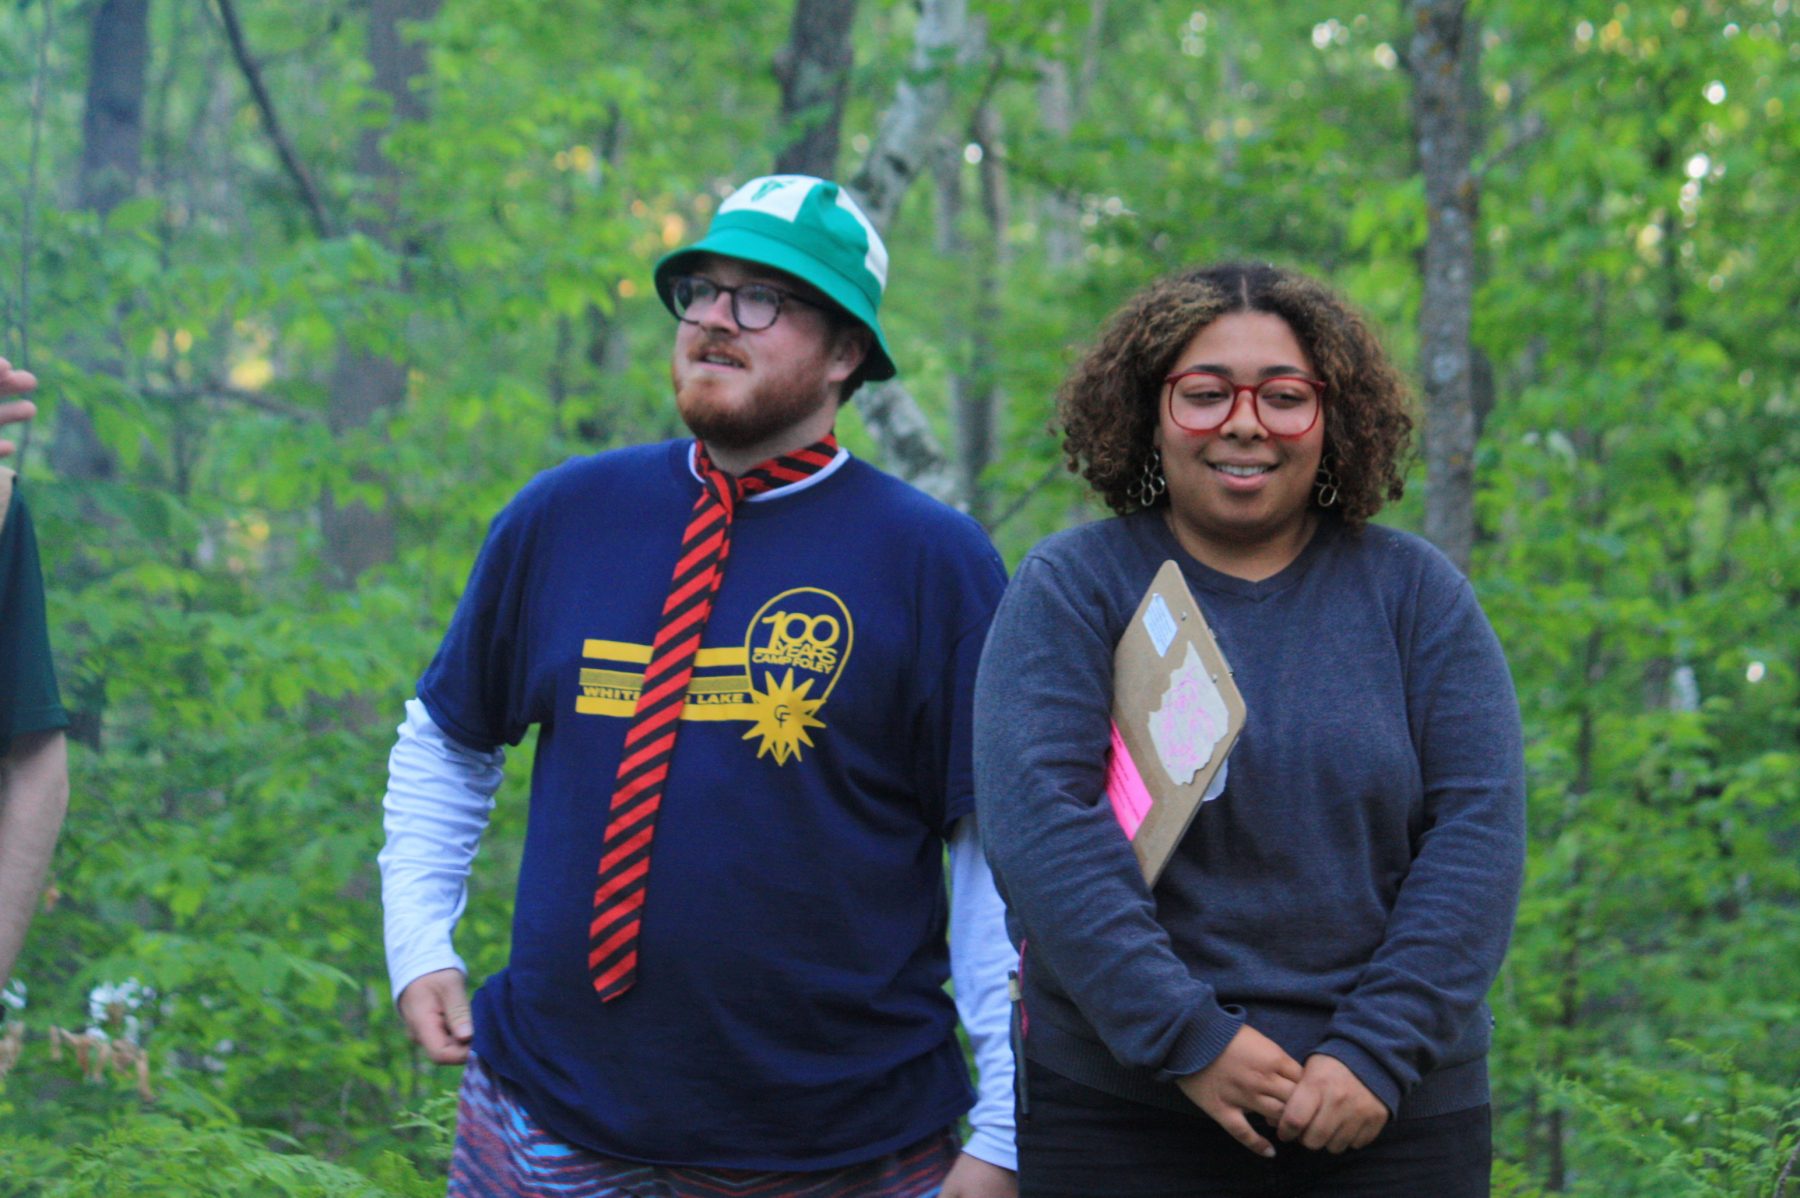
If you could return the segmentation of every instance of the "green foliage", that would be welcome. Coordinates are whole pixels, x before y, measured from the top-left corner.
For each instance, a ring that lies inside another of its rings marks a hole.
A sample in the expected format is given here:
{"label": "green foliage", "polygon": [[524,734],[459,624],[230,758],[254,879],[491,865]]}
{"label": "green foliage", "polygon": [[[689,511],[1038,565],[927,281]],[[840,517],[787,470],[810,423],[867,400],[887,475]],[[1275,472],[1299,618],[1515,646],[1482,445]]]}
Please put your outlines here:
{"label": "green foliage", "polygon": [[290,1198],[421,1198],[442,1192],[443,1182],[422,1176],[405,1159],[390,1151],[377,1159],[367,1174],[292,1150],[292,1141],[218,1120],[196,1126],[156,1113],[125,1117],[86,1143],[67,1149],[28,1140],[0,1138],[0,1149],[9,1163],[9,1176],[0,1180],[0,1194],[54,1198],[123,1198],[128,1195],[190,1195],[200,1198],[257,1198],[275,1194]]}
{"label": "green foliage", "polygon": [[1668,1046],[1679,1055],[1675,1072],[1643,1067],[1624,1059],[1612,1063],[1591,1083],[1564,1078],[1545,1078],[1546,1090],[1590,1118],[1594,1147],[1608,1159],[1606,1176],[1579,1180],[1569,1191],[1580,1194],[1628,1193],[1696,1198],[1735,1198],[1739,1195],[1773,1193],[1776,1179],[1800,1142],[1800,1101],[1789,1087],[1759,1081],[1728,1053],[1706,1053],[1677,1042]]}
{"label": "green foliage", "polygon": [[[103,217],[79,204],[86,10],[57,1],[0,7],[0,117],[27,133],[41,82],[44,156],[34,190],[23,152],[0,157],[6,211],[35,202],[33,235],[0,237],[0,351],[17,360],[27,326],[44,412],[27,467],[51,581],[50,605],[66,696],[82,717],[72,809],[51,892],[17,971],[32,987],[23,1057],[0,1091],[0,1195],[440,1192],[455,1078],[424,1063],[401,1035],[384,979],[375,868],[384,756],[403,700],[432,652],[489,519],[526,478],[574,454],[678,433],[665,391],[668,318],[649,291],[649,263],[699,229],[730,184],[766,169],[779,139],[771,62],[791,13],[738,0],[676,6],[465,0],[424,23],[426,118],[394,127],[367,58],[365,7],[240,5],[284,126],[346,235],[316,238],[204,5],[153,5],[142,170],[135,194]],[[1596,6],[1496,0],[1479,5],[1480,255],[1475,339],[1493,367],[1495,401],[1480,442],[1476,583],[1510,657],[1527,728],[1533,852],[1514,949],[1495,992],[1496,1194],[1765,1194],[1795,1146],[1794,1063],[1800,1058],[1800,437],[1796,279],[1800,17],[1786,0]],[[982,254],[939,254],[941,212],[928,168],[892,227],[888,328],[913,393],[954,453],[952,382],[986,372],[1000,384],[998,451],[981,477],[1009,561],[1049,531],[1100,512],[1059,466],[1050,399],[1066,368],[1121,299],[1156,275],[1202,259],[1272,258],[1320,273],[1367,310],[1401,362],[1413,360],[1425,217],[1410,124],[1405,5],[979,2],[986,49],[933,64],[953,85],[946,137],[1001,165],[1006,194],[997,250],[973,153],[961,158],[961,241]],[[90,988],[133,976],[158,991],[141,1015],[155,1101],[143,1106],[127,1076],[88,1085],[46,1051],[48,1027],[84,1028]],[[515,753],[457,939],[478,979],[505,961],[530,745]],[[862,5],[840,175],[854,176],[907,69],[917,10],[895,2]],[[327,567],[325,505],[353,499],[392,519],[395,552],[344,588]],[[406,367],[403,401],[362,425],[340,418],[343,378],[391,356]],[[116,468],[109,477],[55,474],[44,445],[69,435],[68,400],[88,413]],[[394,187],[358,172],[358,141],[382,129]],[[999,272],[996,311],[970,281],[989,253]],[[842,431],[855,452],[880,459],[853,406]],[[1393,522],[1415,524],[1426,479],[1416,474]],[[44,78],[35,52],[45,13],[53,17]]]}

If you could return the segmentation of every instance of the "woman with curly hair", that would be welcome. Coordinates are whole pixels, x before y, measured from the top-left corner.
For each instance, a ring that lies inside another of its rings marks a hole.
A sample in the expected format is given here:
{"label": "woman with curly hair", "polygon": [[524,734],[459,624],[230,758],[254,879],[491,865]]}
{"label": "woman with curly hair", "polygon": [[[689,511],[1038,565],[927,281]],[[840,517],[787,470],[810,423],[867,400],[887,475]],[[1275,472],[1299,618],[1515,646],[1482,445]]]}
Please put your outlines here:
{"label": "woman with curly hair", "polygon": [[[1047,538],[1022,561],[991,628],[977,687],[975,762],[979,821],[1021,955],[1024,1027],[1019,1144],[1022,1195],[1487,1195],[1491,1155],[1486,1058],[1492,1021],[1483,1003],[1510,936],[1523,867],[1523,766],[1518,709],[1502,652],[1465,578],[1427,542],[1368,521],[1400,492],[1410,425],[1403,383],[1363,320],[1318,282],[1272,266],[1230,264],[1168,276],[1129,300],[1061,388],[1066,456],[1119,516]],[[1158,567],[1176,560],[1226,655],[1249,712],[1218,795],[1205,803],[1154,888],[1148,888],[1104,794],[1114,649]]]}

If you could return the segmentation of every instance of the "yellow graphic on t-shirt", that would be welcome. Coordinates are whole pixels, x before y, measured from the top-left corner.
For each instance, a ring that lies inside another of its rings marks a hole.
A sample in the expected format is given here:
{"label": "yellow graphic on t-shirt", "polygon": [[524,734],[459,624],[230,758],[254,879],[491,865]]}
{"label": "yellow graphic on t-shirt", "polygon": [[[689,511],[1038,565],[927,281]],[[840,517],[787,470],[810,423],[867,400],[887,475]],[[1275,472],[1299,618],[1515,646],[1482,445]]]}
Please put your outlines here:
{"label": "yellow graphic on t-shirt", "polygon": [[[771,756],[777,765],[801,758],[801,748],[816,747],[810,731],[826,727],[819,714],[845,668],[853,644],[853,624],[847,608],[835,594],[806,586],[785,591],[768,600],[749,620],[742,646],[700,648],[680,716],[687,721],[747,721],[752,725],[742,739],[757,741],[757,757]],[[579,714],[629,719],[633,714],[651,652],[649,644],[592,638],[584,641],[575,710]]]}
{"label": "yellow graphic on t-shirt", "polygon": [[824,699],[809,699],[808,694],[816,680],[808,679],[796,686],[793,671],[790,667],[779,682],[772,673],[767,674],[764,691],[752,693],[752,706],[755,712],[755,723],[742,739],[762,738],[757,753],[758,758],[771,753],[778,765],[798,756],[801,745],[814,746],[807,729],[824,727],[824,722],[813,717]]}
{"label": "yellow graphic on t-shirt", "polygon": [[[747,678],[750,682],[754,723],[743,739],[761,738],[756,756],[772,755],[778,765],[800,757],[800,747],[815,745],[807,730],[826,726],[814,716],[828,698],[849,657],[853,635],[849,611],[836,595],[816,588],[795,588],[773,597],[754,615],[746,632]],[[763,689],[756,689],[754,678],[763,678]],[[777,681],[776,667],[787,671]]]}

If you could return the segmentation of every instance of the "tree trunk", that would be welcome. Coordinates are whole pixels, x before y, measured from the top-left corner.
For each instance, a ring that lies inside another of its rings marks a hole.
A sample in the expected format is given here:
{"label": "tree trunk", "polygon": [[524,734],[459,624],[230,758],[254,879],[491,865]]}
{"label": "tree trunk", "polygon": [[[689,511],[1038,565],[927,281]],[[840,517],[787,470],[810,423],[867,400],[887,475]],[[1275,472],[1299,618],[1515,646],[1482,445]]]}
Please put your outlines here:
{"label": "tree trunk", "polygon": [[986,527],[992,519],[991,497],[982,479],[995,456],[1002,397],[996,365],[999,354],[997,340],[1002,319],[1001,297],[1007,263],[1007,231],[1010,224],[1010,201],[1003,161],[1000,116],[991,103],[984,102],[973,120],[974,142],[983,150],[978,172],[980,202],[985,229],[976,257],[977,274],[976,307],[970,338],[970,393],[967,413],[962,421],[967,458],[969,512]]}
{"label": "tree trunk", "polygon": [[1471,324],[1478,186],[1471,169],[1473,146],[1468,75],[1473,71],[1478,39],[1465,21],[1465,0],[1411,0],[1410,10],[1415,26],[1407,62],[1413,80],[1412,118],[1426,195],[1428,227],[1420,317],[1420,364],[1424,382],[1427,477],[1425,533],[1460,569],[1468,571],[1473,536],[1473,466],[1477,423],[1472,370]]}
{"label": "tree trunk", "polygon": [[[371,0],[367,48],[376,86],[391,102],[392,121],[385,126],[365,127],[359,139],[357,157],[359,173],[372,187],[382,217],[356,221],[356,230],[392,248],[397,236],[399,173],[382,148],[382,137],[401,123],[418,121],[425,116],[425,103],[411,85],[425,70],[424,46],[405,37],[400,23],[427,20],[436,12],[440,0]],[[404,402],[408,369],[404,363],[358,348],[345,339],[333,369],[328,420],[334,434],[341,435],[368,426]],[[364,571],[393,560],[395,553],[395,520],[391,502],[377,509],[359,502],[340,504],[328,490],[323,502],[324,556],[340,589],[350,589]],[[358,480],[386,483],[374,466],[357,469]]]}
{"label": "tree trunk", "polygon": [[774,58],[774,73],[782,89],[779,125],[788,140],[776,157],[775,172],[835,178],[841,126],[853,56],[851,37],[858,0],[796,0],[789,39]]}
{"label": "tree trunk", "polygon": [[[625,329],[596,303],[589,301],[584,310],[585,335],[583,355],[588,366],[602,375],[601,386],[606,387],[608,379],[616,380],[629,369],[632,348]],[[607,178],[613,178],[624,159],[627,130],[620,109],[614,104],[609,109],[608,118],[595,143],[595,152],[607,168]],[[609,445],[613,435],[609,405],[602,403],[576,422],[576,433],[586,442],[597,447]]]}
{"label": "tree trunk", "polygon": [[[148,58],[148,0],[102,0],[93,13],[83,123],[83,143],[77,184],[79,205],[103,218],[135,191],[141,171],[146,70]],[[90,415],[79,401],[65,395],[58,409],[57,433],[50,450],[51,461],[60,477],[77,482],[111,481],[117,474],[117,459],[98,437]],[[118,376],[118,362],[89,363],[91,369]]]}
{"label": "tree trunk", "polygon": [[[984,28],[968,19],[966,0],[924,0],[909,67],[879,125],[874,145],[851,187],[876,229],[886,235],[908,186],[927,164],[953,99],[946,54],[960,66],[978,58],[985,43]],[[957,491],[956,479],[923,411],[902,384],[892,381],[862,387],[855,400],[866,430],[882,449],[886,465],[902,478],[939,499],[950,501]]]}
{"label": "tree trunk", "polygon": [[883,464],[893,473],[931,496],[946,502],[954,502],[957,483],[945,454],[923,411],[904,386],[893,379],[885,382],[866,385],[857,392],[854,401],[865,429],[882,451]]}
{"label": "tree trunk", "polygon": [[[1077,122],[1084,113],[1097,71],[1105,24],[1107,0],[1090,0],[1089,25],[1084,37],[1079,71],[1072,81],[1068,64],[1059,59],[1046,59],[1041,65],[1038,90],[1040,118],[1044,131],[1067,143]],[[1046,263],[1055,271],[1080,263],[1084,242],[1079,225],[1080,209],[1072,189],[1061,185],[1046,192],[1040,204]]]}
{"label": "tree trunk", "polygon": [[78,184],[81,206],[105,216],[135,189],[141,168],[142,120],[148,52],[148,0],[102,0],[93,15],[89,73],[83,119],[83,145]]}
{"label": "tree trunk", "polygon": [[[93,12],[83,122],[83,144],[77,179],[77,202],[103,219],[137,190],[142,167],[143,121],[148,57],[148,0],[103,0]],[[49,461],[61,478],[79,484],[111,483],[119,476],[118,458],[99,437],[87,403],[64,390],[57,410],[56,431],[49,447]],[[105,702],[104,690],[77,677],[69,682],[70,738],[98,749],[103,741]],[[92,346],[75,352],[76,360],[92,374],[122,378],[120,348],[112,338],[116,325],[114,312],[96,313],[95,326],[105,330]],[[96,580],[104,569],[86,553],[78,555],[64,581],[79,589]],[[83,520],[101,529],[110,522],[91,498],[84,498],[81,508]]]}
{"label": "tree trunk", "polygon": [[[977,386],[972,376],[976,351],[973,335],[960,335],[952,330],[971,329],[975,323],[959,304],[951,318],[951,329],[947,329],[954,343],[947,382],[948,400],[956,433],[954,471],[956,502],[980,521],[980,476],[985,463],[984,422],[980,419]],[[962,148],[956,139],[946,139],[933,162],[936,220],[933,248],[940,261],[962,262],[970,248],[960,229],[964,205]]]}
{"label": "tree trunk", "polygon": [[912,55],[895,93],[894,101],[883,115],[869,156],[851,185],[876,229],[886,232],[911,181],[926,167],[953,99],[952,76],[955,66],[964,66],[980,57],[985,40],[983,27],[968,18],[967,0],[923,0]]}
{"label": "tree trunk", "polygon": [[998,120],[991,106],[984,103],[973,118],[973,142],[983,150],[979,168],[981,212],[986,229],[975,245],[962,236],[959,224],[963,207],[963,157],[960,145],[946,145],[938,164],[938,233],[936,249],[942,259],[963,261],[974,282],[974,309],[969,317],[959,366],[950,377],[950,398],[957,436],[955,469],[957,494],[963,508],[986,527],[992,518],[991,501],[983,477],[994,456],[995,433],[1000,397],[993,365],[997,352],[994,338],[1001,316],[999,301],[1005,232],[1008,222],[1005,177],[1001,167]]}
{"label": "tree trunk", "polygon": [[[1039,202],[1040,217],[1046,264],[1053,270],[1065,269],[1079,263],[1082,243],[1079,226],[1079,208],[1068,188],[1057,186],[1046,190]],[[1075,120],[1074,93],[1067,64],[1057,59],[1047,59],[1041,64],[1037,94],[1040,120],[1045,132],[1066,143],[1072,134]]]}

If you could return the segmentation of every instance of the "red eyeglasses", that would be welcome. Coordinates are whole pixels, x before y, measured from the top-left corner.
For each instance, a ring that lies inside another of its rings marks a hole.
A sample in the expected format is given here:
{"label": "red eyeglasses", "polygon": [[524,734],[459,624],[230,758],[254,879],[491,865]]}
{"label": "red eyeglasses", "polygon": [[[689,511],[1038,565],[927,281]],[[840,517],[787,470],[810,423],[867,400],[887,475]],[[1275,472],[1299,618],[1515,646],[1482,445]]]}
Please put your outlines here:
{"label": "red eyeglasses", "polygon": [[1253,415],[1270,436],[1279,439],[1295,439],[1308,433],[1320,418],[1326,383],[1301,376],[1284,376],[1265,379],[1254,385],[1240,385],[1224,376],[1209,371],[1192,370],[1175,373],[1164,379],[1170,416],[1176,426],[1190,433],[1212,433],[1225,425],[1236,411],[1240,394],[1251,394]]}

